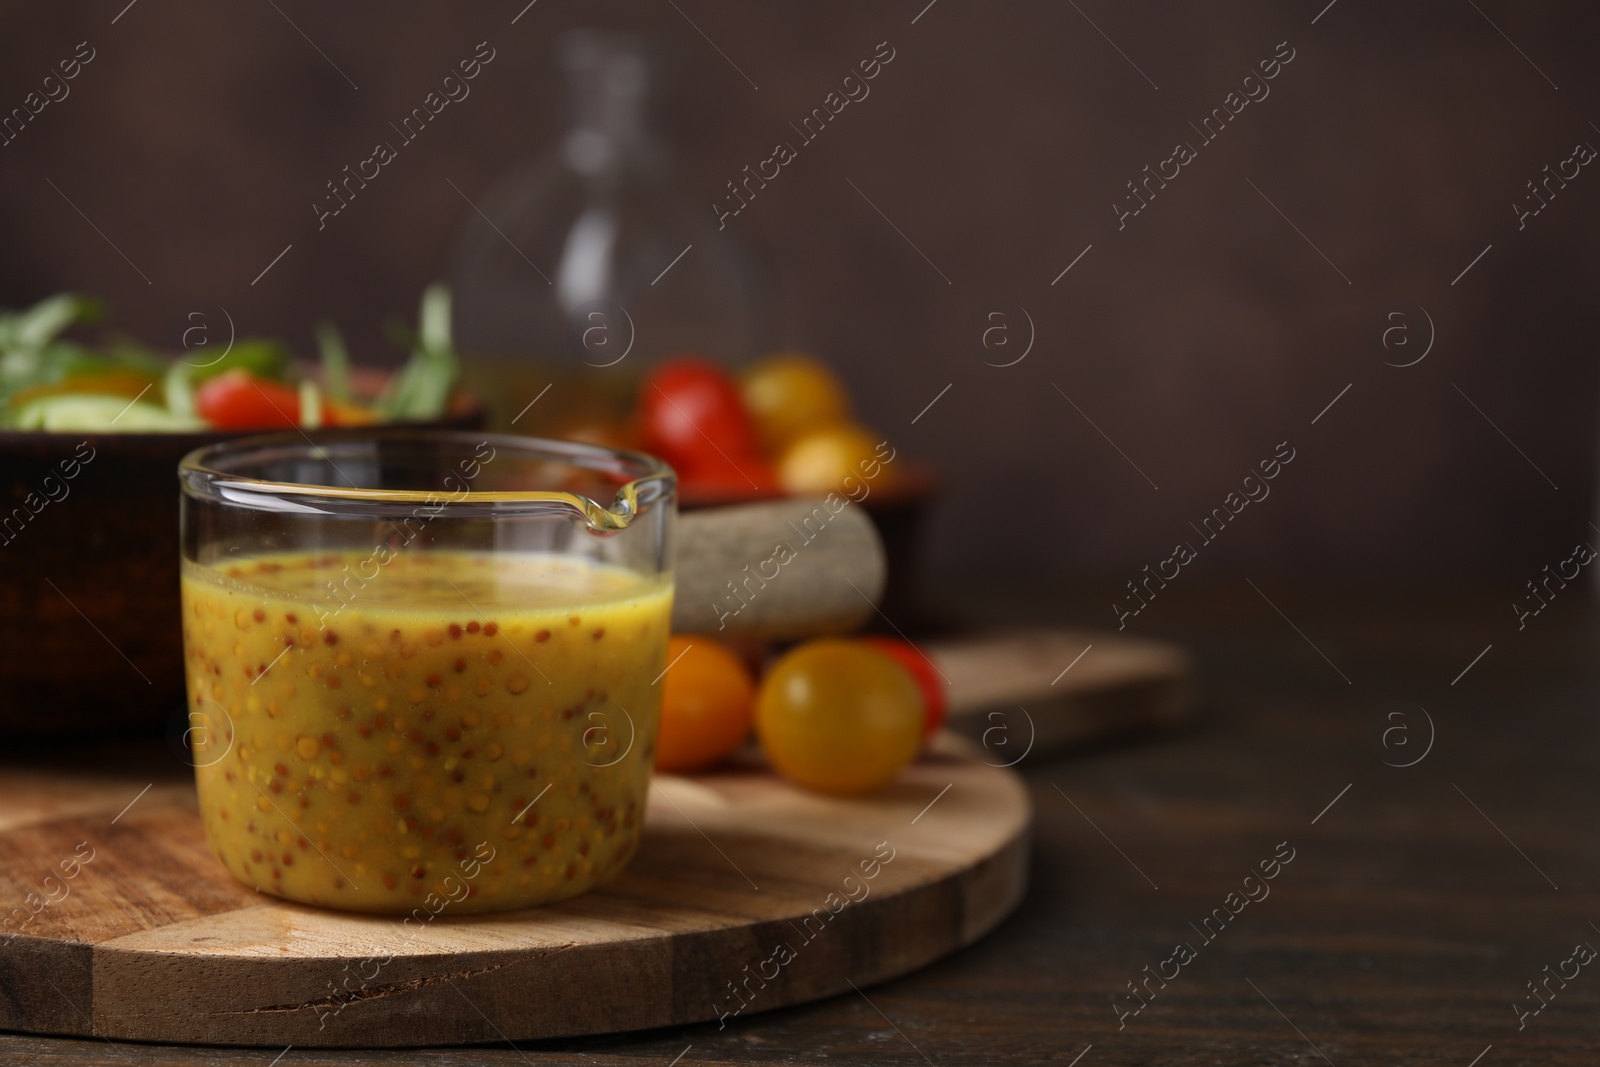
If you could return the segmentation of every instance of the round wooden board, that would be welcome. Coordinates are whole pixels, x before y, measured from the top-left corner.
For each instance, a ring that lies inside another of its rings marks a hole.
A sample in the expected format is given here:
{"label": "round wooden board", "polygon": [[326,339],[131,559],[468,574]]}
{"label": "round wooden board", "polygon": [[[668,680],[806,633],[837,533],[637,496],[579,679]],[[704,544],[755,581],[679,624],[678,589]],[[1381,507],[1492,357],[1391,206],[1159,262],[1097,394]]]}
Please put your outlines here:
{"label": "round wooden board", "polygon": [[[198,817],[192,783],[169,774],[142,793],[150,773],[0,769],[0,905],[33,915],[15,938],[0,938],[0,1029],[155,1041],[277,1046],[401,1046],[547,1038],[686,1024],[807,1001],[904,974],[984,935],[1020,901],[1026,886],[1030,808],[1024,786],[1013,773],[987,765],[963,742],[945,734],[935,751],[874,797],[845,800],[804,793],[757,767],[694,777],[661,776],[653,783],[642,849],[622,876],[586,895],[547,907],[494,915],[451,917],[448,907],[412,937],[394,920],[284,904],[235,882],[209,852]],[[31,914],[27,895],[57,899]]]}

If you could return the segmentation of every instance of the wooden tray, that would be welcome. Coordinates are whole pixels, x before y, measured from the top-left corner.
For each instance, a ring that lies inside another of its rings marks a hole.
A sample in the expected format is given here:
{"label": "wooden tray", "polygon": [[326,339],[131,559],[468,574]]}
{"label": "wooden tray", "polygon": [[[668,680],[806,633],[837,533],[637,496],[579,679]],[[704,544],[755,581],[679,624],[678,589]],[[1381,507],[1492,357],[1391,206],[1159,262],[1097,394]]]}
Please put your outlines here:
{"label": "wooden tray", "polygon": [[[1020,901],[1026,884],[1029,802],[1021,781],[965,742],[945,734],[934,753],[870,799],[839,800],[803,793],[760,769],[658,779],[652,788],[642,849],[622,876],[590,894],[551,906],[500,915],[451,917],[447,908],[412,937],[392,918],[335,913],[283,903],[235,882],[211,855],[199,824],[192,783],[167,772],[144,792],[152,774],[6,770],[0,774],[0,904],[32,917],[10,941],[0,937],[0,1029],[158,1041],[280,1046],[395,1046],[549,1038],[691,1023],[824,997],[908,972],[984,935]],[[34,914],[28,896],[59,898]]]}
{"label": "wooden tray", "polygon": [[1180,645],[1098,631],[1025,630],[955,641],[927,643],[923,647],[949,685],[949,727],[979,743],[989,764],[1016,765],[1026,756],[1046,757],[1128,737],[1159,734],[1182,726],[1195,717],[1197,686],[1194,656]]}

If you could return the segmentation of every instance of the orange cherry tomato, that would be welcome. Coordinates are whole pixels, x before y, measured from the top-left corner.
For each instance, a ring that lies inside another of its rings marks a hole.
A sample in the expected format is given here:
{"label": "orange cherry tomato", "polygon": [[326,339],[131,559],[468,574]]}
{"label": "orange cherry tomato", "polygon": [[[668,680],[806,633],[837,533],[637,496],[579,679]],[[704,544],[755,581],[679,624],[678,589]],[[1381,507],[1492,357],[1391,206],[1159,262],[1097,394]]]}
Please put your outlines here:
{"label": "orange cherry tomato", "polygon": [[668,668],[663,676],[662,715],[655,760],[655,769],[665,772],[690,772],[708,769],[727,757],[747,739],[751,725],[754,682],[738,656],[712,638],[696,635],[670,637],[667,655]]}
{"label": "orange cherry tomato", "polygon": [[762,749],[778,772],[798,785],[824,793],[843,795],[864,793],[886,785],[915,757],[920,746],[924,720],[921,697],[914,681],[902,667],[882,654],[851,640],[823,639],[803,644],[783,656],[764,677],[756,698],[756,726]]}
{"label": "orange cherry tomato", "polygon": [[242,369],[234,369],[212,378],[200,385],[195,394],[195,409],[200,416],[217,429],[246,429],[292,427],[299,426],[301,409],[298,390],[270,380],[259,378]]}
{"label": "orange cherry tomato", "polygon": [[786,353],[767,357],[752,365],[742,376],[742,393],[745,404],[754,419],[763,445],[774,453],[809,430],[842,422],[848,418],[850,407],[847,391],[832,370],[814,358],[800,353]]}
{"label": "orange cherry tomato", "polygon": [[891,658],[909,673],[916,684],[923,699],[924,721],[923,735],[926,740],[936,734],[945,721],[948,711],[947,684],[930,660],[913,645],[905,641],[884,636],[870,636],[861,639],[862,643]]}

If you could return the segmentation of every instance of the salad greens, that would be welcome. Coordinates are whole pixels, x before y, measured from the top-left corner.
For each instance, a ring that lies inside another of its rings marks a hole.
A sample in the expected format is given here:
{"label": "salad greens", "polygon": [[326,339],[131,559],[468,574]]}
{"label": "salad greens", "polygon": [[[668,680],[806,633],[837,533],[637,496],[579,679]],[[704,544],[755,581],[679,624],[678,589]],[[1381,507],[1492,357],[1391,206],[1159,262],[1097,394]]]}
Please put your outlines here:
{"label": "salad greens", "polygon": [[451,303],[448,288],[435,283],[422,295],[417,334],[404,337],[411,356],[375,395],[360,396],[352,384],[351,360],[341,334],[331,323],[319,323],[314,330],[321,360],[320,373],[298,373],[288,348],[280,341],[262,338],[238,338],[221,355],[201,360],[195,351],[175,360],[132,338],[114,335],[93,346],[62,336],[69,330],[98,322],[104,310],[99,302],[73,294],[57,294],[27,309],[0,312],[0,428],[68,432],[163,432],[361,425],[381,421],[419,421],[439,418],[446,410],[460,371],[451,335]]}

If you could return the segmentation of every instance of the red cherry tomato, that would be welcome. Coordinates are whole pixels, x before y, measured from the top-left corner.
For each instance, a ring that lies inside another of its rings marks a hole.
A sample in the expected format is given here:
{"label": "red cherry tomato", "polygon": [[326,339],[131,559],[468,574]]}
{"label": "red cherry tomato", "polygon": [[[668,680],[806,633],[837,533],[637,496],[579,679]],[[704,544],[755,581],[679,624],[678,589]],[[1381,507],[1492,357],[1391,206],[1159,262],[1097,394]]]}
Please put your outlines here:
{"label": "red cherry tomato", "polygon": [[682,498],[689,504],[756,499],[780,495],[777,478],[770,462],[758,455],[718,455],[699,466],[693,467],[681,475],[679,486]]}
{"label": "red cherry tomato", "polygon": [[883,636],[870,636],[861,639],[863,643],[894,660],[910,674],[923,698],[924,722],[923,739],[931,738],[942,726],[948,712],[947,684],[927,658],[908,642]]}
{"label": "red cherry tomato", "polygon": [[196,412],[217,429],[261,429],[299,426],[300,404],[298,391],[282,384],[253,376],[243,369],[235,369],[216,376],[200,385],[195,394]]}
{"label": "red cherry tomato", "polygon": [[698,356],[676,356],[659,363],[646,378],[640,390],[639,415],[646,450],[658,455],[686,476],[708,468],[719,470],[742,457],[758,455],[754,426],[735,381],[718,366]]}

